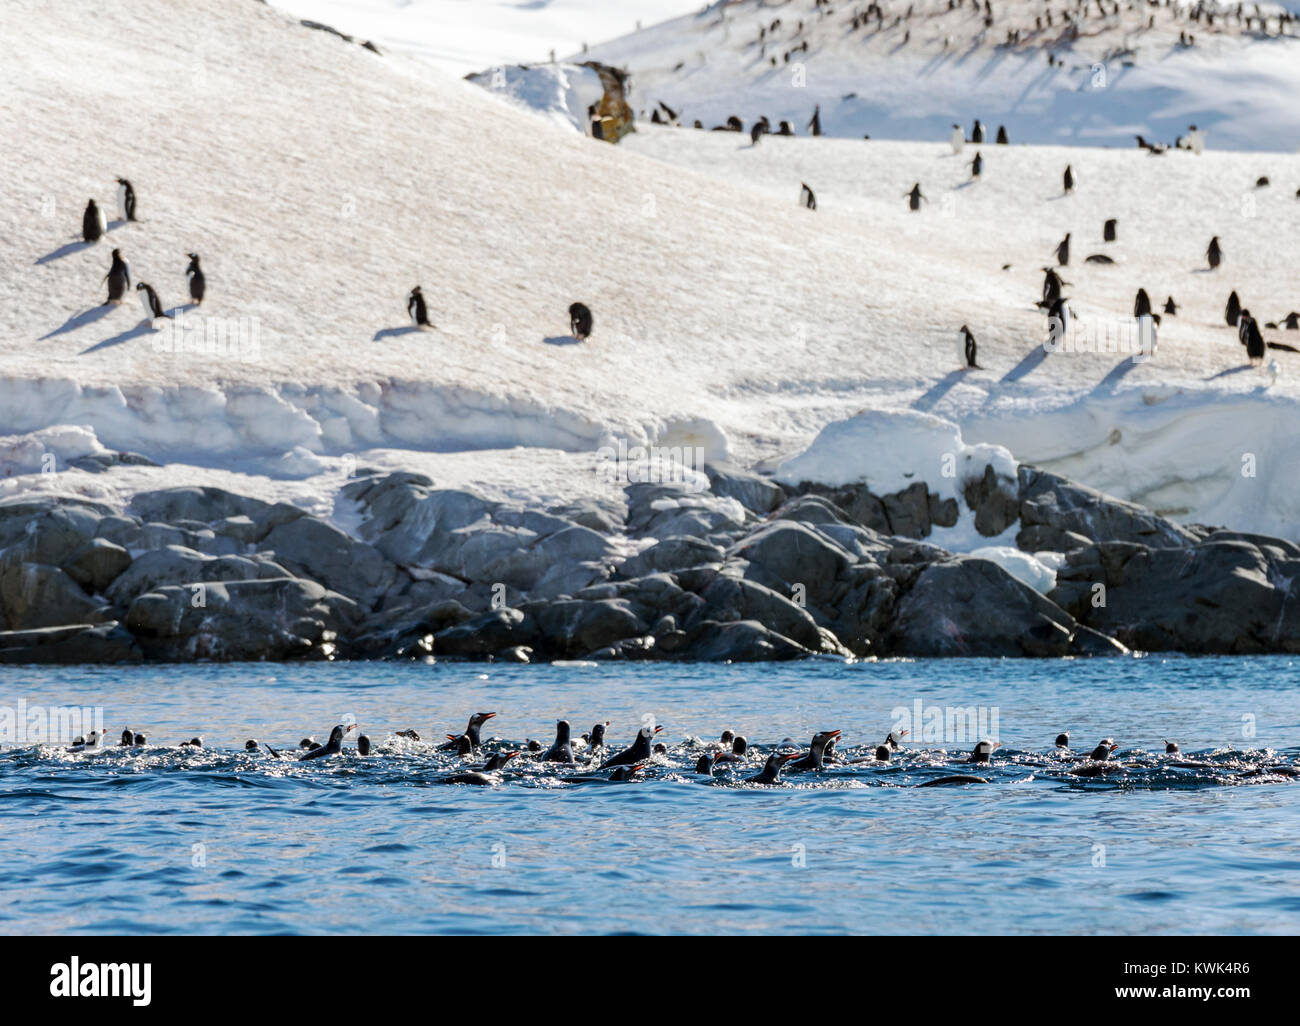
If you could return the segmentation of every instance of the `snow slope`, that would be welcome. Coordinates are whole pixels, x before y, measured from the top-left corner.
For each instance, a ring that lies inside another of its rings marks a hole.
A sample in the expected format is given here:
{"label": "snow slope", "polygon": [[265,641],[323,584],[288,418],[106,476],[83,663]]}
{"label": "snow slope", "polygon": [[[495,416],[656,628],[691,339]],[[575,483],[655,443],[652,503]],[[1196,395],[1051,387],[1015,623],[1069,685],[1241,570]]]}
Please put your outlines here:
{"label": "snow slope", "polygon": [[[1290,155],[1217,153],[1149,158],[1130,150],[987,146],[985,180],[967,187],[965,163],[944,145],[771,138],[752,150],[747,137],[648,126],[616,148],[592,141],[400,54],[376,55],[250,0],[195,0],[182,20],[164,0],[13,2],[0,6],[1,167],[11,216],[0,236],[0,433],[11,458],[4,490],[75,489],[102,496],[202,479],[254,494],[325,504],[350,466],[397,466],[516,498],[614,492],[597,474],[597,449],[615,441],[703,447],[705,455],[773,466],[807,446],[823,426],[867,407],[932,412],[960,425],[966,444],[989,443],[1179,514],[1300,536],[1300,486],[1289,451],[1300,393],[1300,357],[1281,353],[1278,383],[1241,367],[1241,349],[1220,315],[1230,287],[1266,319],[1295,308],[1300,162]],[[1079,323],[1094,334],[1123,328],[1138,284],[1183,303],[1152,362],[1136,365],[1117,353],[1041,353],[1040,271],[1062,233],[1075,232],[1077,257],[1100,248],[1101,220],[1120,218],[1115,267],[1070,266]],[[199,251],[208,275],[208,302],[188,316],[242,333],[235,355],[157,351],[165,333],[141,328],[138,304],[104,308],[101,281],[115,245],[171,308],[184,296],[185,253]],[[58,424],[88,428],[38,445],[140,450],[168,466],[36,474],[29,434]],[[143,223],[116,226],[98,246],[74,242],[88,195],[111,207],[115,174],[134,180]],[[585,345],[568,339],[567,305],[578,298],[593,306],[597,331]],[[979,337],[981,372],[956,371],[956,330],[966,322]],[[409,331],[403,298],[420,281],[437,329]],[[1222,236],[1228,263],[1213,275],[1200,270],[1209,235]],[[900,194],[919,179],[932,202],[910,215]],[[1057,182],[1067,160],[1079,174],[1079,193],[1062,199]],[[818,190],[818,212],[796,206],[800,180]],[[1261,471],[1248,480],[1238,470],[1249,446]]]}
{"label": "snow slope", "polygon": [[[1189,4],[1158,6],[1123,0],[1119,13],[1100,17],[1096,1],[1050,4],[1040,0],[997,0],[992,26],[985,27],[982,5],[949,6],[949,0],[885,0],[883,21],[852,21],[869,4],[842,0],[817,8],[812,0],[737,0],[653,26],[592,48],[594,57],[631,70],[639,110],[664,100],[688,123],[700,118],[708,129],[735,113],[748,125],[762,115],[791,121],[801,134],[819,103],[824,133],[841,136],[923,140],[946,139],[953,121],[968,129],[978,117],[992,130],[1005,123],[1012,142],[1133,146],[1135,132],[1170,143],[1192,123],[1209,130],[1210,146],[1294,152],[1300,144],[1300,22],[1287,24],[1279,37],[1280,5],[1260,4],[1269,26],[1263,32],[1253,3],[1243,9],[1251,25],[1237,19],[1237,4],[1206,5],[1221,12],[1213,25],[1189,19]],[[1194,35],[1194,46],[1181,45],[1181,33]],[[1006,42],[1011,30],[1020,30],[1019,42]],[[1035,25],[1051,11],[1054,24]],[[1076,18],[1078,37],[1063,17]]]}

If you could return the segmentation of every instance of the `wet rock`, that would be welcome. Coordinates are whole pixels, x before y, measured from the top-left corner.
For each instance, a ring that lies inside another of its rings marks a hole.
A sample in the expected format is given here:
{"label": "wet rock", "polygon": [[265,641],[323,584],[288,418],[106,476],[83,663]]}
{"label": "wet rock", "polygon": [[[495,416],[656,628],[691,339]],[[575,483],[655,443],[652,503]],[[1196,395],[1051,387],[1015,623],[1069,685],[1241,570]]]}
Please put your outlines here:
{"label": "wet rock", "polygon": [[93,624],[75,624],[18,631],[0,631],[0,664],[56,664],[60,665],[133,663],[141,661],[143,654],[134,637],[117,620]]}
{"label": "wet rock", "polygon": [[0,562],[0,626],[7,631],[101,622],[112,618],[111,607],[92,598],[64,571],[54,566],[25,562],[9,551]]}
{"label": "wet rock", "polygon": [[[757,621],[742,621],[727,623],[703,621],[687,632],[675,654],[694,660],[709,662],[747,662],[792,660],[806,657],[812,653],[795,642],[772,631]],[[660,644],[665,644],[668,639],[661,639]]]}
{"label": "wet rock", "polygon": [[530,610],[538,625],[545,649],[556,658],[573,658],[631,637],[645,634],[649,627],[632,610],[626,601],[617,598],[596,601],[564,600],[535,604]]}

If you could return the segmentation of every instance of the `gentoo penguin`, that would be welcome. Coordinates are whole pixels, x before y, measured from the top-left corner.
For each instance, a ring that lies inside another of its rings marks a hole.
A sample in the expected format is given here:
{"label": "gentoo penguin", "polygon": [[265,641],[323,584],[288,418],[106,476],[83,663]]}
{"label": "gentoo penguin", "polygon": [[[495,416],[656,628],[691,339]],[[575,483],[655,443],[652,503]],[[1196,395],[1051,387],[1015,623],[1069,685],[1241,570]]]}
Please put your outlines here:
{"label": "gentoo penguin", "polygon": [[1248,358],[1252,364],[1261,364],[1264,357],[1266,346],[1257,322],[1253,317],[1249,317],[1246,311],[1242,311],[1242,321],[1245,325],[1246,331],[1245,341]]}
{"label": "gentoo penguin", "polygon": [[145,312],[146,319],[150,322],[159,318],[172,317],[165,311],[152,286],[144,282],[138,282],[135,289],[140,293],[141,302]]}
{"label": "gentoo penguin", "polygon": [[585,341],[591,334],[593,327],[593,318],[591,310],[584,303],[574,302],[568,309],[572,336],[580,341]]}
{"label": "gentoo penguin", "polygon": [[112,264],[108,273],[103,280],[108,283],[108,297],[105,304],[114,303],[120,303],[130,286],[130,280],[129,265],[122,257],[119,249],[113,249],[112,254]]}
{"label": "gentoo penguin", "polygon": [[570,723],[566,720],[558,720],[556,726],[556,739],[552,746],[546,750],[542,757],[543,761],[571,764],[575,762],[572,748]]}
{"label": "gentoo penguin", "polygon": [[696,775],[703,775],[712,777],[717,759],[717,754],[710,752],[701,756],[697,761],[695,771]]}
{"label": "gentoo penguin", "polygon": [[76,738],[68,750],[74,752],[96,751],[102,749],[105,732],[93,730],[83,737]]}
{"label": "gentoo penguin", "polygon": [[1150,316],[1152,311],[1150,299],[1144,288],[1140,288],[1137,293],[1135,300],[1133,317],[1140,318],[1144,316]]}
{"label": "gentoo penguin", "polygon": [[820,106],[816,104],[813,116],[809,123],[810,134],[815,137],[821,136],[822,132],[820,117]]}
{"label": "gentoo penguin", "polygon": [[1171,295],[1167,297],[1167,299],[1163,309],[1165,315],[1173,316],[1177,314],[1177,305]]}
{"label": "gentoo penguin", "polygon": [[437,779],[441,783],[478,785],[476,786],[489,786],[500,783],[500,778],[497,774],[504,768],[510,759],[518,755],[520,751],[516,750],[492,755],[481,769],[452,774]]}
{"label": "gentoo penguin", "polygon": [[1000,125],[998,129],[995,144],[1000,145],[1007,145],[1009,141],[1007,132],[1004,125]]}
{"label": "gentoo penguin", "polygon": [[395,736],[420,742],[421,738],[417,731],[413,729],[407,729],[395,733]]}
{"label": "gentoo penguin", "polygon": [[603,748],[605,741],[605,729],[610,724],[606,721],[596,723],[588,734],[582,735],[582,739],[588,748],[594,749],[599,748]]}
{"label": "gentoo penguin", "polygon": [[1235,290],[1231,292],[1226,305],[1225,314],[1225,318],[1227,325],[1237,327],[1241,309],[1241,305],[1238,295]]}
{"label": "gentoo penguin", "polygon": [[1054,268],[1043,268],[1045,275],[1042,292],[1042,299],[1038,305],[1045,307],[1049,307],[1059,299],[1063,286],[1067,284],[1059,275]]}
{"label": "gentoo penguin", "polygon": [[1164,740],[1166,754],[1176,754],[1180,752],[1180,749],[1177,743],[1167,740]]}
{"label": "gentoo penguin", "polygon": [[1057,246],[1055,252],[1058,266],[1068,266],[1069,262],[1071,233],[1067,233],[1063,240]]}
{"label": "gentoo penguin", "polygon": [[599,768],[603,769],[623,765],[630,765],[648,760],[651,755],[651,740],[653,736],[663,730],[663,726],[655,726],[653,729],[647,726],[640,729],[631,746],[601,763]]}
{"label": "gentoo penguin", "polygon": [[748,749],[748,743],[746,737],[737,734],[732,743],[732,754],[739,758],[743,758],[747,755]]}
{"label": "gentoo penguin", "polygon": [[1091,254],[1085,258],[1085,263],[1108,265],[1114,264],[1115,261],[1109,256],[1105,254]]}
{"label": "gentoo penguin", "polygon": [[179,748],[204,748],[203,739],[201,736],[195,736],[188,740],[180,742]]}
{"label": "gentoo penguin", "polygon": [[919,211],[922,200],[929,201],[923,195],[918,181],[907,194],[903,194],[909,199],[909,209],[912,211]]}
{"label": "gentoo penguin", "polygon": [[458,756],[465,757],[471,755],[474,749],[467,735],[462,734],[460,735],[445,735],[452,749],[456,752]]}
{"label": "gentoo penguin", "polygon": [[967,325],[963,325],[960,330],[961,348],[960,353],[965,369],[980,369],[977,360],[977,344],[974,336]]}
{"label": "gentoo penguin", "polygon": [[1059,749],[1069,749],[1069,732],[1063,732],[1058,734],[1055,740],[1055,747]]}
{"label": "gentoo penguin", "polygon": [[815,771],[819,772],[823,770],[826,750],[840,735],[840,730],[818,732],[813,737],[810,743],[810,749],[807,754],[790,764],[788,768],[792,771]]}
{"label": "gentoo penguin", "polygon": [[370,754],[371,748],[371,740],[367,735],[361,734],[357,740],[357,750],[359,755],[366,756]]}
{"label": "gentoo penguin", "polygon": [[971,136],[971,142],[978,144],[982,144],[985,140],[985,131],[981,121],[977,118],[973,124]]}
{"label": "gentoo penguin", "polygon": [[1067,166],[1063,174],[1063,191],[1067,194],[1073,192],[1075,185],[1075,178],[1070,165]]}
{"label": "gentoo penguin", "polygon": [[1210,269],[1215,269],[1220,265],[1223,255],[1218,236],[1214,236],[1211,240],[1207,248],[1206,255],[1208,263]]}
{"label": "gentoo penguin", "polygon": [[1116,240],[1117,234],[1117,219],[1113,218],[1105,220],[1103,228],[1103,238],[1105,242],[1112,242]]}
{"label": "gentoo penguin", "polygon": [[719,744],[724,748],[730,748],[730,747],[736,736],[734,731],[730,729],[724,729],[720,735]]}
{"label": "gentoo penguin", "polygon": [[750,134],[752,146],[757,146],[762,136],[768,130],[763,122],[756,122],[751,128]]}
{"label": "gentoo penguin", "polygon": [[779,122],[777,134],[783,136],[794,136],[794,131],[789,121],[783,120]]}
{"label": "gentoo penguin", "polygon": [[340,752],[345,735],[356,727],[356,724],[346,725],[337,723],[332,730],[329,739],[326,744],[307,752],[299,757],[299,761],[304,761],[331,756]]}
{"label": "gentoo penguin", "polygon": [[136,222],[136,200],[134,191],[130,181],[119,176],[116,180],[118,184],[118,191],[117,198],[119,215],[124,222]]}
{"label": "gentoo penguin", "polygon": [[86,243],[96,242],[108,231],[104,215],[92,197],[89,201],[83,216],[83,238]]}
{"label": "gentoo penguin", "polygon": [[1262,176],[1257,179],[1255,186],[1257,188],[1262,188],[1270,186],[1270,179],[1266,176]]}
{"label": "gentoo penguin", "polygon": [[636,775],[644,770],[644,764],[639,763],[628,766],[621,766],[615,769],[610,775],[608,779],[612,782],[626,782],[632,780]]}
{"label": "gentoo penguin", "polygon": [[977,153],[971,164],[971,172],[972,178],[978,178],[982,173],[983,160],[982,159],[982,154],[977,151]]}
{"label": "gentoo penguin", "polygon": [[145,745],[147,740],[146,736],[141,733],[136,733],[134,736],[134,746],[141,747]]}
{"label": "gentoo penguin", "polygon": [[799,757],[799,753],[774,753],[769,756],[762,771],[756,775],[746,778],[747,782],[766,785],[774,785],[780,783],[780,776],[782,769],[787,762]]}
{"label": "gentoo penguin", "polygon": [[801,183],[800,205],[807,209],[815,211],[817,208],[816,199],[812,189],[805,183]]}
{"label": "gentoo penguin", "polygon": [[[481,743],[480,734],[481,727],[487,720],[496,716],[497,712],[476,712],[469,719],[465,734],[460,736],[467,738],[472,751],[479,748]],[[454,740],[439,746],[437,750],[443,751],[457,750],[459,737],[454,736]]]}
{"label": "gentoo penguin", "polygon": [[1049,331],[1056,335],[1058,341],[1064,339],[1069,327],[1070,315],[1067,296],[1059,296],[1048,310],[1048,321]]}
{"label": "gentoo penguin", "polygon": [[186,274],[189,280],[189,290],[192,301],[196,305],[201,305],[205,292],[205,278],[200,266],[199,256],[195,253],[189,253],[190,262],[187,267]]}
{"label": "gentoo penguin", "polygon": [[1300,330],[1300,313],[1294,312],[1290,312],[1284,319],[1284,327],[1288,330]]}
{"label": "gentoo penguin", "polygon": [[120,746],[134,746],[134,735],[130,728],[124,728],[120,738]]}
{"label": "gentoo penguin", "polygon": [[965,138],[964,133],[959,124],[953,123],[950,138],[950,144],[954,154],[960,153],[965,143]]}
{"label": "gentoo penguin", "polygon": [[304,737],[298,744],[299,749],[310,751],[322,746],[311,737]]}
{"label": "gentoo penguin", "polygon": [[255,751],[259,749],[259,745],[257,739],[246,740],[245,747],[245,751]]}
{"label": "gentoo penguin", "polygon": [[406,306],[414,327],[420,328],[432,326],[428,320],[426,303],[423,296],[421,286],[417,285],[409,292]]}
{"label": "gentoo penguin", "polygon": [[1105,738],[1098,744],[1090,754],[1089,758],[1094,761],[1104,761],[1108,759],[1112,753],[1118,749],[1118,745],[1110,738]]}
{"label": "gentoo penguin", "polygon": [[989,740],[985,739],[977,743],[967,761],[973,763],[989,763],[992,754],[1000,745]]}

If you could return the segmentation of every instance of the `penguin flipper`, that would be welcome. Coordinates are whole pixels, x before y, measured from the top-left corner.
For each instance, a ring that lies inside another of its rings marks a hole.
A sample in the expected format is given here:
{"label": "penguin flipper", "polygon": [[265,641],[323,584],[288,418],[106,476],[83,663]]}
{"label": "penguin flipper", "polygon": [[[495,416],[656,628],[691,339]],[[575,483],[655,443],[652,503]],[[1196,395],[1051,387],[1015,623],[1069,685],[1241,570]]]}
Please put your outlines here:
{"label": "penguin flipper", "polygon": [[282,758],[279,752],[274,749],[273,747],[268,744],[264,744],[264,746],[269,753],[275,758],[278,759]]}
{"label": "penguin flipper", "polygon": [[1295,347],[1288,344],[1270,341],[1266,343],[1267,348],[1289,352],[1300,352],[1300,350]]}

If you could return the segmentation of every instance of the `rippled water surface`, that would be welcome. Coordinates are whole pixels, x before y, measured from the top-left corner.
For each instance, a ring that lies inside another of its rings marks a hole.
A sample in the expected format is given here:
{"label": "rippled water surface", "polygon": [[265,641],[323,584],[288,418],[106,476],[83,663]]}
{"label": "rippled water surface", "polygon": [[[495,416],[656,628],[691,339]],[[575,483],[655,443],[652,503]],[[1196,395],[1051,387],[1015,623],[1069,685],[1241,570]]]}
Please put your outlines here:
{"label": "rippled water surface", "polygon": [[[1300,926],[1300,670],[1290,658],[1145,660],[832,663],[721,667],[666,665],[551,666],[334,664],[95,668],[0,668],[0,704],[99,706],[114,742],[125,725],[149,736],[146,748],[77,755],[54,745],[10,744],[0,757],[0,932],[747,932],[1298,932]],[[497,710],[484,732],[488,752],[553,738],[556,718],[570,718],[576,735],[608,719],[610,749],[624,748],[645,718],[661,725],[668,750],[631,783],[562,783],[563,775],[604,776],[582,767],[561,770],[518,757],[498,786],[446,785],[441,777],[479,762],[433,753],[427,741],[461,731],[474,710]],[[977,737],[926,735],[920,724],[889,764],[836,765],[822,774],[790,774],[778,788],[742,783],[787,735],[805,744],[814,731],[840,729],[840,755],[868,757],[895,721],[894,710],[981,707],[1000,747],[987,767],[964,762]],[[349,739],[341,756],[301,763],[242,751],[246,738],[268,741],[291,756],[304,733],[325,741],[332,723],[354,717],[377,748],[363,759]],[[757,751],[709,781],[693,774],[697,758],[725,727],[745,735]],[[1081,757],[1105,736],[1119,743],[1115,764],[1099,765]],[[1062,758],[1053,751],[1053,737],[1068,728],[1081,755]],[[979,775],[983,784],[916,787],[954,773]],[[173,747],[196,733],[206,740],[202,753]],[[1177,739],[1182,754],[1165,756],[1163,738]],[[393,736],[406,727],[419,731],[421,743]]]}

